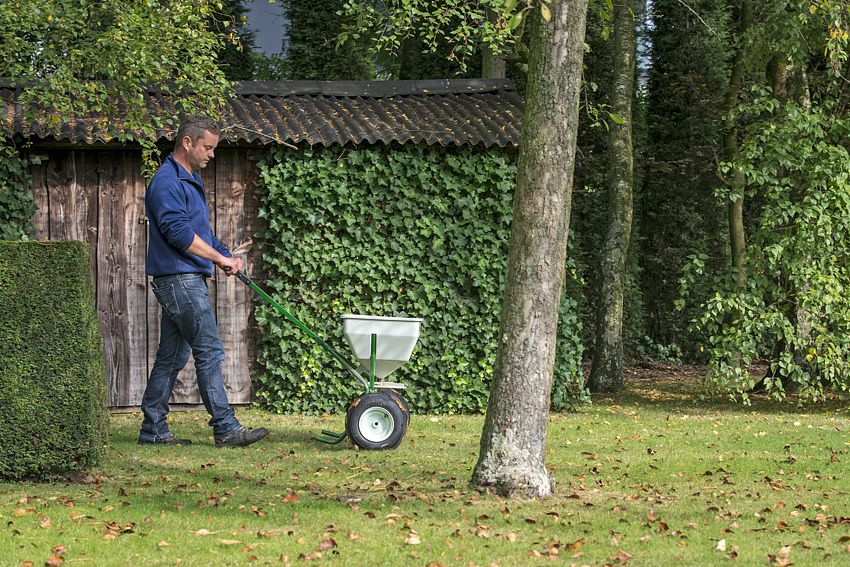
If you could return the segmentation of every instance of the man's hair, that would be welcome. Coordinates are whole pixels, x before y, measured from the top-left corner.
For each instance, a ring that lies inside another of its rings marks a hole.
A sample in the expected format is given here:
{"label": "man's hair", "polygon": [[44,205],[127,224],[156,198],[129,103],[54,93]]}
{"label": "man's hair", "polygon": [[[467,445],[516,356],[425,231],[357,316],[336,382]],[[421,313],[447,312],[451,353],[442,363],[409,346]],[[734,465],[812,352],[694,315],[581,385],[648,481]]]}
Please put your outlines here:
{"label": "man's hair", "polygon": [[194,146],[197,141],[206,131],[216,135],[220,135],[221,130],[212,118],[204,115],[191,115],[183,118],[175,139],[175,149],[179,148],[183,137],[189,136]]}

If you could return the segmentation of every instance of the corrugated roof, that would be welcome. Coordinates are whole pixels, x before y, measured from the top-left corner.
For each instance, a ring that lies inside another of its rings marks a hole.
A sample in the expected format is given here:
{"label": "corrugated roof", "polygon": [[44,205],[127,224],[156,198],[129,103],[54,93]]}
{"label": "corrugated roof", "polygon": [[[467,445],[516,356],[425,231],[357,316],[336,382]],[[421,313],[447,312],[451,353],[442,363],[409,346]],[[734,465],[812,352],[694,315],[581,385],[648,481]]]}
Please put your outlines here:
{"label": "corrugated roof", "polygon": [[[236,83],[236,96],[231,99],[222,119],[223,141],[238,144],[262,145],[285,142],[318,145],[406,142],[460,146],[464,144],[490,146],[518,146],[521,117],[522,101],[508,80],[461,79],[456,80],[402,81],[256,81]],[[8,103],[2,119],[15,133],[40,139],[79,143],[103,142],[107,138],[100,119],[92,115],[48,128],[44,123],[25,124],[22,108],[15,104],[15,89],[0,81],[0,100]],[[148,94],[148,103],[155,112],[172,113],[173,107],[169,98],[151,90]],[[173,139],[173,132],[158,132],[160,139]]]}

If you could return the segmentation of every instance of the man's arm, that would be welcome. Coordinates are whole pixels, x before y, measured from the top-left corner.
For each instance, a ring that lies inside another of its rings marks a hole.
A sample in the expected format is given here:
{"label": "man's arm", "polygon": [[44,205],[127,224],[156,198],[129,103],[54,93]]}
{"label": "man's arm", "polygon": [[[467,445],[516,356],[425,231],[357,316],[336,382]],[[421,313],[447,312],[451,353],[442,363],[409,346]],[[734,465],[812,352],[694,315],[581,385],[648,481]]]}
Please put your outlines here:
{"label": "man's arm", "polygon": [[194,255],[210,260],[221,268],[230,267],[225,272],[228,277],[235,275],[236,272],[242,270],[244,266],[241,258],[227,257],[217,251],[203,240],[195,233],[193,241],[186,251]]}

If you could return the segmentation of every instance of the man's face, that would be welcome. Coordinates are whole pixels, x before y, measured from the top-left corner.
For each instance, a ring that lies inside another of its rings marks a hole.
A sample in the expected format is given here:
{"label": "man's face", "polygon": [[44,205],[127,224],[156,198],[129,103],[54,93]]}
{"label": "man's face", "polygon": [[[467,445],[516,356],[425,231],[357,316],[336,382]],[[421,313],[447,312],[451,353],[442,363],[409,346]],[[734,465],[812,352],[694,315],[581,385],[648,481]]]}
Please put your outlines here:
{"label": "man's face", "polygon": [[205,168],[210,160],[214,157],[214,150],[217,146],[219,141],[219,135],[206,131],[195,141],[194,145],[188,144],[187,155],[187,160],[193,172],[194,171]]}

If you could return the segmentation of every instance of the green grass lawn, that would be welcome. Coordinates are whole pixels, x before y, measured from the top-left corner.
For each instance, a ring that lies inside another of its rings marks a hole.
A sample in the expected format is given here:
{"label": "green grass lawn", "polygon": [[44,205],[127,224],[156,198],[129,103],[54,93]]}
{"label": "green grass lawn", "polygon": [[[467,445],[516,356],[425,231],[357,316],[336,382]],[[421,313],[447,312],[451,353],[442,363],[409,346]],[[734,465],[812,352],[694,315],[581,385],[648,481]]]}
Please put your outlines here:
{"label": "green grass lawn", "polygon": [[268,426],[273,437],[246,449],[215,449],[203,412],[174,413],[170,419],[174,433],[196,440],[191,447],[136,446],[140,414],[112,415],[109,448],[103,467],[76,482],[0,484],[0,565],[452,565],[549,565],[551,560],[570,565],[617,565],[850,565],[850,412],[839,402],[812,407],[756,401],[751,407],[694,400],[695,380],[662,376],[660,382],[632,379],[629,389],[619,396],[600,398],[579,413],[551,416],[547,460],[558,483],[557,496],[537,501],[505,500],[469,489],[468,483],[477,455],[483,416],[414,416],[401,448],[387,452],[355,451],[348,442],[330,447],[311,440],[320,429],[341,429],[343,417],[279,417],[256,411],[240,411],[240,419],[249,426]]}

